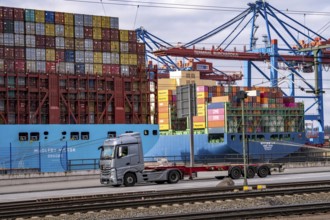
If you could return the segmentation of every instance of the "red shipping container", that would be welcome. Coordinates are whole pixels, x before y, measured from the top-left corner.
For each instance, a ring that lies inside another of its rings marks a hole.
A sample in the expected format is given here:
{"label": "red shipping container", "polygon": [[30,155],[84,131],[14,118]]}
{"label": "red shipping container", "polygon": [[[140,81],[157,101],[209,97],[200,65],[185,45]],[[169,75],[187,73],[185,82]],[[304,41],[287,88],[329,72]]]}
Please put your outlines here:
{"label": "red shipping container", "polygon": [[130,53],[134,53],[134,55],[137,51],[137,47],[136,43],[129,42],[128,45],[128,52]]}
{"label": "red shipping container", "polygon": [[55,73],[56,71],[56,62],[46,62],[46,72],[49,73]]}
{"label": "red shipping container", "polygon": [[110,32],[110,28],[102,28],[102,40],[110,40],[111,38]]}
{"label": "red shipping container", "polygon": [[3,19],[6,20],[13,20],[14,16],[14,12],[13,8],[5,7],[3,7]]}
{"label": "red shipping container", "polygon": [[117,29],[110,29],[110,34],[111,36],[110,37],[112,41],[119,41],[119,30]]}
{"label": "red shipping container", "polygon": [[102,41],[102,51],[105,52],[111,52],[111,42],[109,41]]}
{"label": "red shipping container", "polygon": [[102,67],[102,74],[105,75],[110,75],[111,73],[111,65],[109,64],[103,64]]}
{"label": "red shipping container", "polygon": [[3,33],[4,29],[4,25],[2,20],[0,20],[0,33]]}
{"label": "red shipping container", "polygon": [[102,41],[100,40],[94,40],[93,43],[93,50],[96,51],[101,52],[102,50]]}
{"label": "red shipping container", "polygon": [[25,73],[25,60],[16,60],[15,63],[15,72],[18,73]]}
{"label": "red shipping container", "polygon": [[17,47],[13,50],[15,50],[14,54],[15,52],[15,59],[25,59],[25,49],[22,47]]}
{"label": "red shipping container", "polygon": [[0,7],[0,20],[3,20],[3,7]]}
{"label": "red shipping container", "polygon": [[84,27],[84,37],[87,39],[93,39],[93,28],[91,27]]}
{"label": "red shipping container", "polygon": [[137,43],[137,53],[141,54],[144,53],[145,53],[145,44],[141,43]]}
{"label": "red shipping container", "polygon": [[131,42],[137,42],[137,38],[136,33],[135,31],[128,31],[128,41]]}
{"label": "red shipping container", "polygon": [[137,66],[129,66],[129,75],[132,76],[137,76]]}
{"label": "red shipping container", "polygon": [[145,55],[143,55],[139,54],[138,57],[138,61],[137,59],[138,65],[143,65],[144,66],[146,62],[146,58]]}
{"label": "red shipping container", "polygon": [[120,73],[120,65],[115,64],[111,64],[111,74],[114,75],[119,75]]}
{"label": "red shipping container", "polygon": [[40,35],[36,35],[36,47],[39,48],[45,48],[45,42],[46,40],[45,36]]}
{"label": "red shipping container", "polygon": [[55,24],[64,24],[64,13],[59,12],[55,12]]}
{"label": "red shipping container", "polygon": [[14,53],[15,55],[15,52],[14,47],[5,47],[4,50],[4,58],[10,59],[14,59],[15,57]]}
{"label": "red shipping container", "polygon": [[55,37],[49,36],[48,35],[45,39],[45,44],[46,48],[51,48],[51,49],[55,48]]}
{"label": "red shipping container", "polygon": [[56,62],[65,62],[65,50],[56,50],[55,52],[55,56]]}
{"label": "red shipping container", "polygon": [[23,21],[24,21],[24,9],[15,8],[14,11],[14,20]]}
{"label": "red shipping container", "polygon": [[3,59],[4,57],[4,47],[2,46],[0,46],[0,59]]}
{"label": "red shipping container", "polygon": [[5,63],[4,67],[5,65],[5,72],[8,73],[13,73],[15,69],[15,61],[13,60],[5,60],[4,65]]}

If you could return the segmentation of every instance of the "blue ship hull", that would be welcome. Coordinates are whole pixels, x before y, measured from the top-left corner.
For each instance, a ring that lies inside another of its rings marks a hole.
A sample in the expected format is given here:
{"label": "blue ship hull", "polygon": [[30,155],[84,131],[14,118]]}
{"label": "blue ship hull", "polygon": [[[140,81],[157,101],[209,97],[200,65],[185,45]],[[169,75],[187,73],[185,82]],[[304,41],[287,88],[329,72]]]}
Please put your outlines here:
{"label": "blue ship hull", "polygon": [[[141,133],[145,157],[153,160],[158,157],[166,157],[170,160],[185,160],[189,159],[190,149],[190,135],[186,134],[180,135],[159,135],[159,129],[158,125],[143,124],[114,124],[108,125],[96,124],[74,125],[1,125],[0,142],[0,169],[25,168],[38,168],[43,172],[52,172],[67,171],[69,166],[73,167],[76,160],[80,163],[84,160],[99,159],[99,154],[98,147],[102,145],[104,140],[111,135],[118,135],[127,132],[135,131]],[[272,133],[263,134],[266,139],[261,141],[249,140],[247,143],[248,152],[251,158],[268,160],[280,158],[284,157],[293,152],[297,151],[304,143],[304,139],[302,133],[290,133],[290,140],[271,140]],[[223,155],[231,153],[242,154],[242,142],[239,134],[225,134],[222,142],[214,143],[209,143],[207,134],[196,134],[194,137],[194,150],[196,158],[208,156]]]}

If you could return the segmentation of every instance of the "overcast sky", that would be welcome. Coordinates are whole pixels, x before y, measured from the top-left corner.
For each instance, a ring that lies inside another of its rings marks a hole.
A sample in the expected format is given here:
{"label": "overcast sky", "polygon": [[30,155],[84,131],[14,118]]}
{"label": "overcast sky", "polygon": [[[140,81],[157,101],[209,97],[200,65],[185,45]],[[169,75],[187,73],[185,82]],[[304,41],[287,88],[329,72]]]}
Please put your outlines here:
{"label": "overcast sky", "polygon": [[[173,44],[179,42],[186,43],[208,32],[224,23],[248,8],[248,3],[253,3],[256,1],[236,0],[232,1],[224,0],[157,0],[86,0],[76,1],[54,0],[0,0],[0,5],[3,6],[35,9],[65,12],[118,17],[120,29],[134,29],[142,26],[151,33],[164,40]],[[276,8],[284,12],[289,13],[287,15],[317,32],[321,32],[326,38],[330,38],[330,0],[269,0],[267,2]],[[325,102],[325,113],[330,107],[330,81],[329,72],[324,71],[324,78],[323,85],[326,92],[324,96]],[[225,70],[242,70],[242,62],[235,62],[221,61],[216,63]],[[233,30],[234,26],[226,31],[210,39],[207,43],[217,45]],[[243,45],[248,45],[249,30],[246,34],[242,33],[243,39],[239,39],[235,46],[239,50],[243,49]],[[260,23],[260,27],[256,35],[259,39],[257,44],[262,44],[261,40],[266,31]],[[313,75],[304,73],[303,76],[312,84],[314,84]],[[330,114],[325,114],[326,124],[330,125]],[[261,69],[267,71],[267,64],[259,64]],[[298,39],[303,39],[303,36],[293,33]],[[287,75],[284,70],[281,74]],[[315,110],[309,113],[316,113]]]}

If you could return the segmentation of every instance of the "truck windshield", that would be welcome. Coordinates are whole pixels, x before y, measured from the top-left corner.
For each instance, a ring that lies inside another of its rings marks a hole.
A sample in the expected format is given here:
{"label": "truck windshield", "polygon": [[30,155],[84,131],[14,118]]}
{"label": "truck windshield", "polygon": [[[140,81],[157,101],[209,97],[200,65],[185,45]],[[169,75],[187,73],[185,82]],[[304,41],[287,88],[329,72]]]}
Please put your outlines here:
{"label": "truck windshield", "polygon": [[111,145],[112,146],[104,146],[102,151],[101,154],[101,159],[113,159],[114,157],[114,152],[115,146]]}

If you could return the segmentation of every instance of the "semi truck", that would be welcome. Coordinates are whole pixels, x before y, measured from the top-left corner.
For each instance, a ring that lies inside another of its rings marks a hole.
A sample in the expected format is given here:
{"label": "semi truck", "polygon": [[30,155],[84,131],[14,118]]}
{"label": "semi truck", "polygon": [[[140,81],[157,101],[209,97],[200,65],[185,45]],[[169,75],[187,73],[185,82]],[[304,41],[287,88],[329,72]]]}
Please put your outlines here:
{"label": "semi truck", "polygon": [[[187,176],[191,178],[197,174],[197,172],[210,171],[227,171],[230,178],[235,179],[240,178],[244,173],[244,165],[239,164],[219,165],[196,166],[190,167],[180,165],[145,166],[142,142],[140,133],[136,132],[125,133],[113,138],[107,139],[104,141],[103,145],[99,147],[100,152],[100,180],[101,184],[111,185],[117,187],[122,185],[127,186],[133,186],[137,183],[152,182],[159,184],[167,183],[172,184],[176,183]],[[271,170],[278,169],[279,171],[283,170],[282,164],[255,164],[247,166],[247,178],[252,178],[256,175],[263,178],[271,174]]]}

